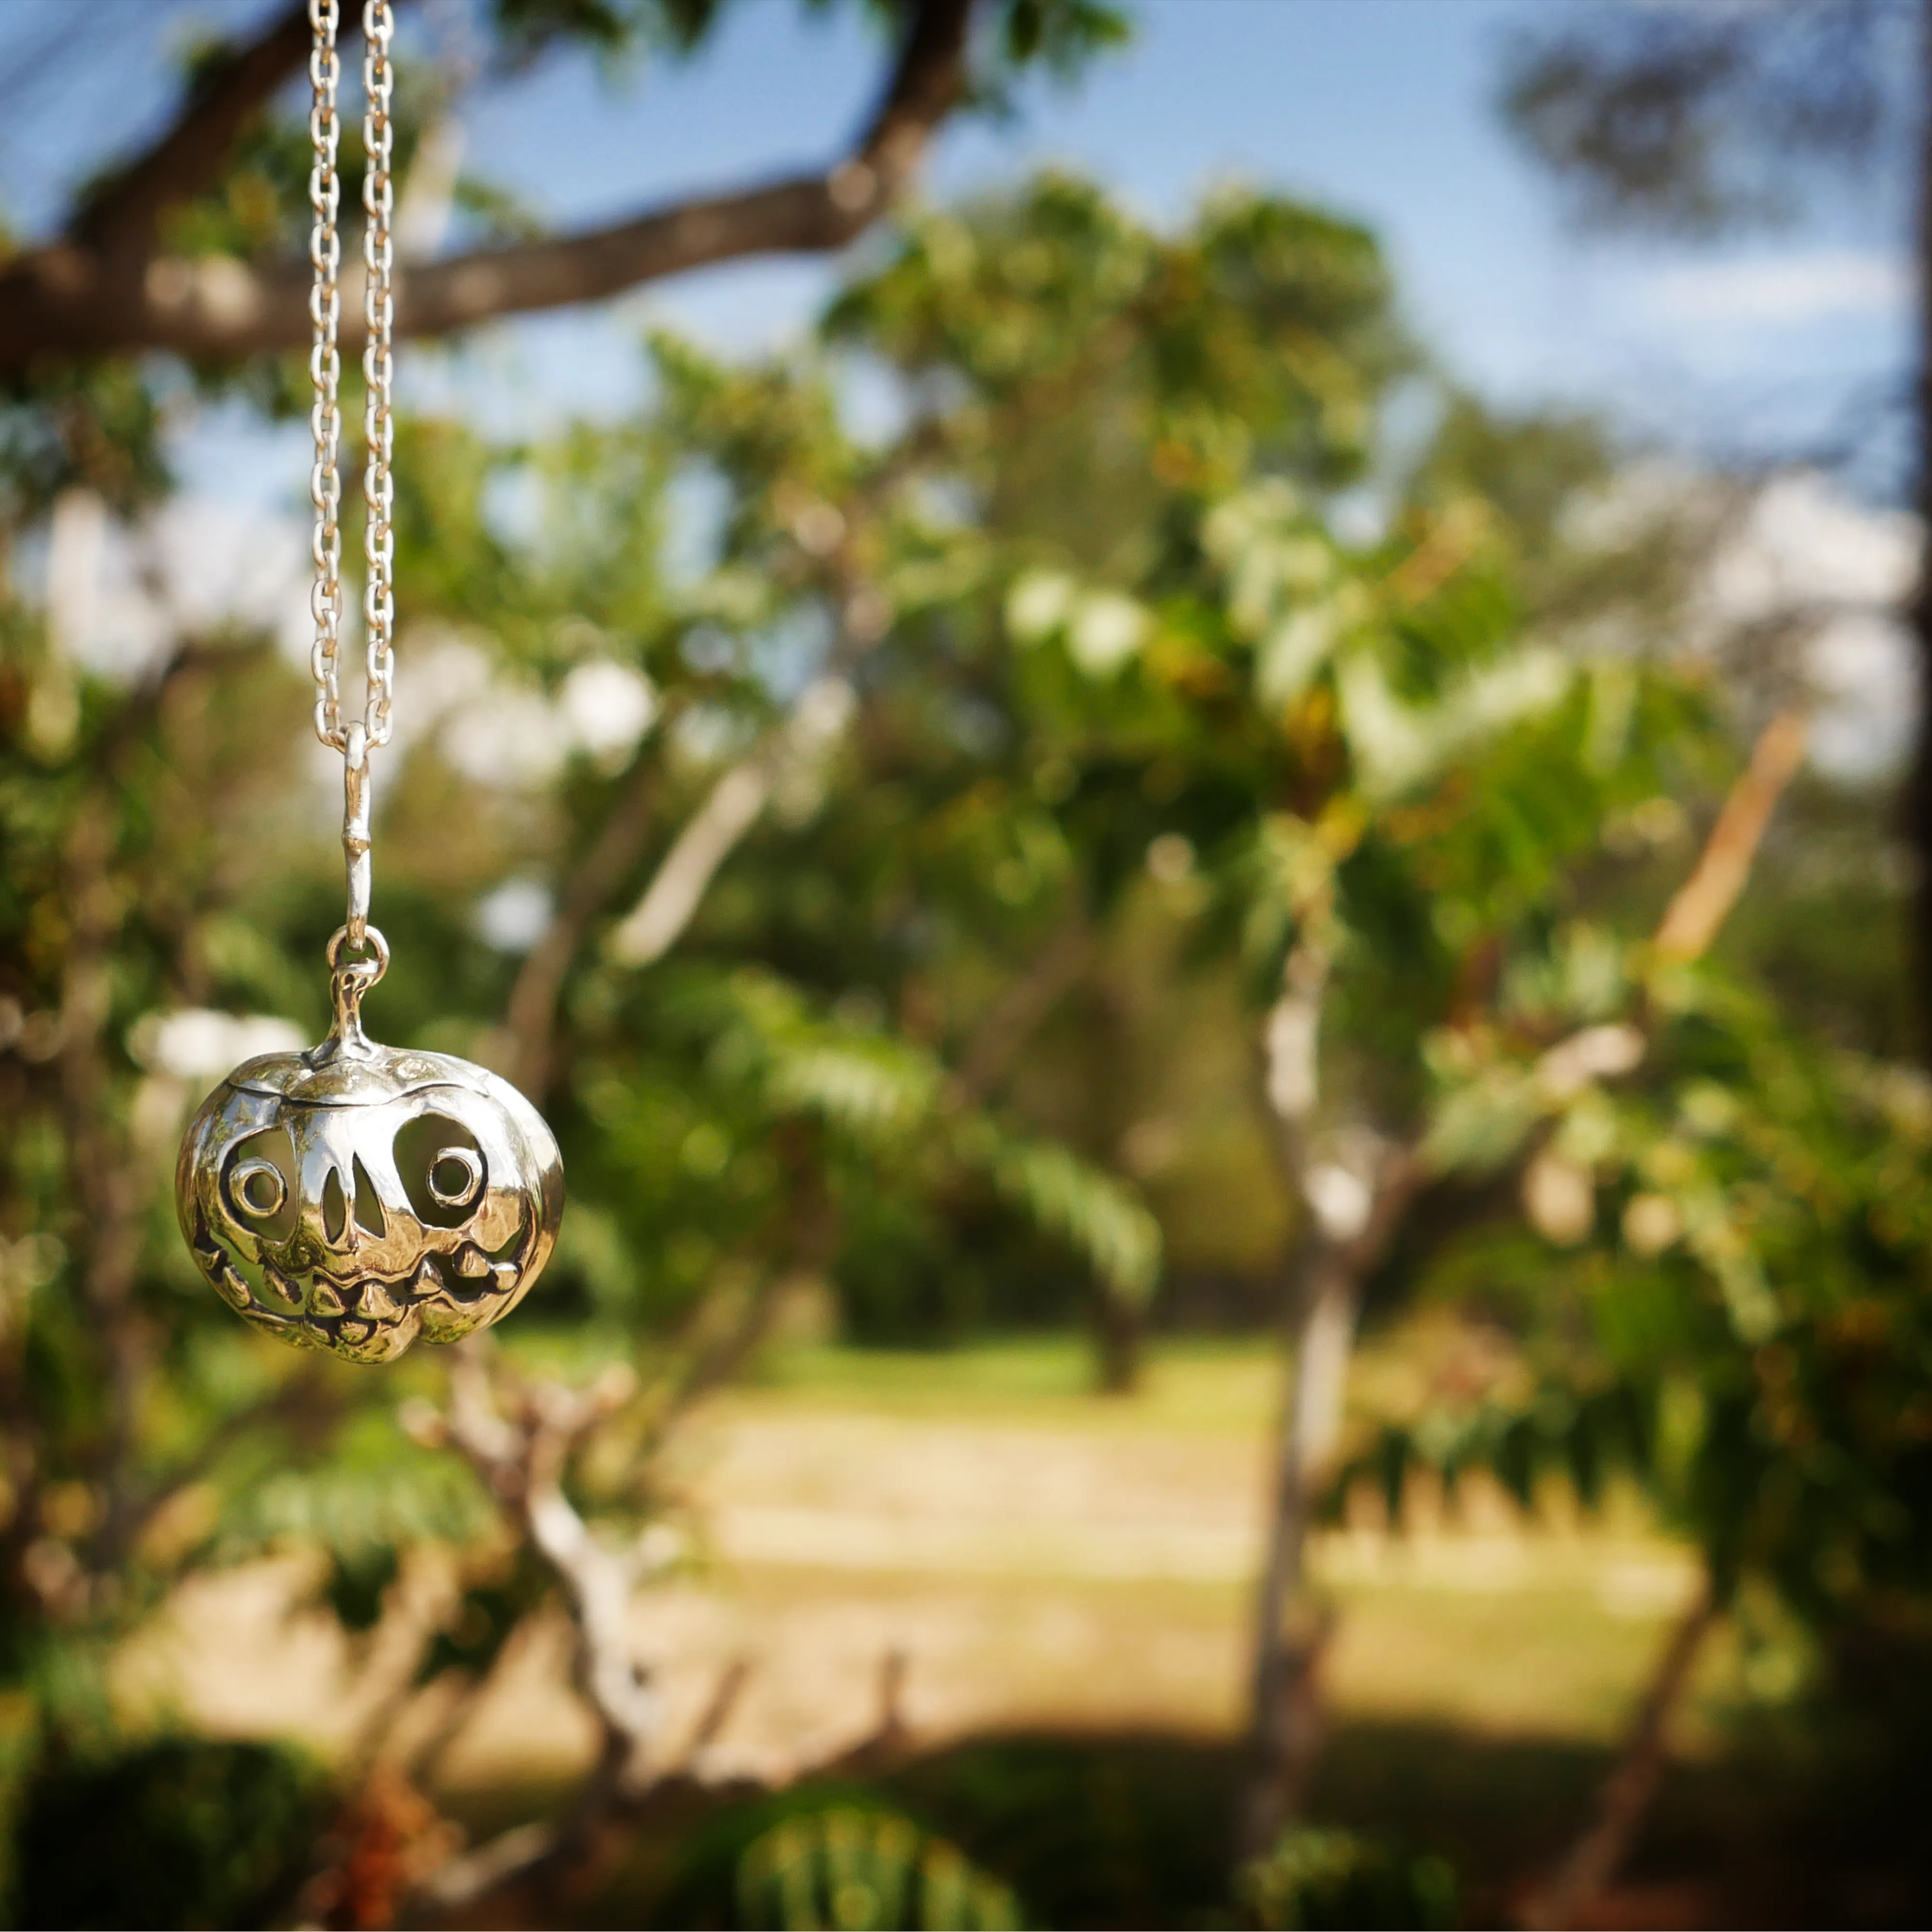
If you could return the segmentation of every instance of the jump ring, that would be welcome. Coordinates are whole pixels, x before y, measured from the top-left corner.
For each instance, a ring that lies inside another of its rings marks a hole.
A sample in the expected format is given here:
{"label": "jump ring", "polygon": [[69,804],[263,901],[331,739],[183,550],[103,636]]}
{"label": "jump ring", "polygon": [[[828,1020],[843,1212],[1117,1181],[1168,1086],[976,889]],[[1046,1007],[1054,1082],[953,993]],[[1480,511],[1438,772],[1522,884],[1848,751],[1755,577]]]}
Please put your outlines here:
{"label": "jump ring", "polygon": [[349,929],[346,925],[338,928],[328,943],[326,955],[331,970],[353,973],[359,978],[366,974],[365,987],[376,984],[387,971],[390,957],[388,945],[380,929],[371,924],[365,928],[364,943],[374,950],[374,959],[352,961],[344,965],[339,957],[347,942]]}

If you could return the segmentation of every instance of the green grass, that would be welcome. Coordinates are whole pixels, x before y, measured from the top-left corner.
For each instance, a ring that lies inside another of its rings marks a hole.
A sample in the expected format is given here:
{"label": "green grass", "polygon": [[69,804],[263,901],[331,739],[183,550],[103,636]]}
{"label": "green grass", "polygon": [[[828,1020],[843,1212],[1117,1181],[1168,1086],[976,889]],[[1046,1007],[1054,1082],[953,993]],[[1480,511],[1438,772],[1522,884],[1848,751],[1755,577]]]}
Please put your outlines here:
{"label": "green grass", "polygon": [[792,1345],[768,1351],[745,1386],[760,1399],[780,1396],[824,1407],[968,1421],[976,1419],[1070,1420],[1088,1427],[1110,1425],[1245,1432],[1264,1428],[1279,1405],[1279,1353],[1271,1342],[1256,1338],[1162,1338],[1149,1346],[1140,1386],[1126,1395],[1103,1394],[1097,1388],[1092,1348],[1079,1335],[1040,1334],[986,1340],[949,1349],[926,1351],[857,1348],[834,1344]]}

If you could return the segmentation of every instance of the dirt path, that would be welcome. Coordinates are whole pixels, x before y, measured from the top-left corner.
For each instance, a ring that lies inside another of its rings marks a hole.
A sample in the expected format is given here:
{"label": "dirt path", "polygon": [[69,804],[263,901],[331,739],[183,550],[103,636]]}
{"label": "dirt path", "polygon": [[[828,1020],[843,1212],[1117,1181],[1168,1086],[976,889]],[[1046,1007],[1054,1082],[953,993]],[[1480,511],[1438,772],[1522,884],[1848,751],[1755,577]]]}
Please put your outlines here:
{"label": "dirt path", "polygon": [[[710,1768],[777,1776],[832,1755],[877,1723],[886,1658],[904,1658],[898,1717],[924,1738],[1012,1725],[1137,1726],[1223,1733],[1238,1721],[1250,1578],[1257,1557],[1268,1381],[1264,1365],[1158,1376],[1147,1396],[1124,1402],[1050,1396],[977,1402],[966,1420],[958,1399],[775,1390],[733,1395],[692,1430],[679,1460],[693,1553],[686,1574],[638,1603],[639,1652],[659,1670],[675,1738],[695,1719],[722,1671],[741,1657],[752,1672]],[[1360,1529],[1327,1538],[1318,1562],[1344,1609],[1330,1677],[1340,1711],[1437,1718],[1486,1728],[1599,1738],[1616,1730],[1661,1627],[1691,1586],[1684,1555],[1634,1527],[1610,1533],[1526,1532],[1496,1509],[1459,1527],[1396,1540]],[[130,1694],[166,1697],[217,1731],[291,1732],[339,1748],[384,1694],[382,1652],[351,1658],[332,1624],[290,1612],[301,1592],[300,1564],[281,1562],[194,1583],[128,1658]],[[589,1731],[561,1681],[560,1632],[549,1630],[513,1657],[450,1761],[454,1780],[477,1783],[560,1772],[590,1748]],[[427,1604],[440,1586],[429,1569],[411,1583]]]}

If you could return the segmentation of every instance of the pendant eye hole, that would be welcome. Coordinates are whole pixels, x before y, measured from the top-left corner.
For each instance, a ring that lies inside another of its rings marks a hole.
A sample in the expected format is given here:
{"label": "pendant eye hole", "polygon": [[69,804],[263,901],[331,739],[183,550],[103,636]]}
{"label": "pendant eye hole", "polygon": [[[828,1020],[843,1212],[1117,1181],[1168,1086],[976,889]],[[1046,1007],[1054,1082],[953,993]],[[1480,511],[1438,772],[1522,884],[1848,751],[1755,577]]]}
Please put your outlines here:
{"label": "pendant eye hole", "polygon": [[262,1219],[274,1216],[284,1205],[287,1198],[287,1184],[276,1164],[265,1160],[253,1160],[240,1163],[234,1170],[232,1184],[236,1198],[242,1208],[250,1215]]}
{"label": "pendant eye hole", "polygon": [[299,1193],[298,1166],[288,1130],[279,1124],[254,1132],[239,1143],[226,1157],[221,1172],[220,1199],[233,1234],[258,1241],[284,1242],[295,1233]]}
{"label": "pendant eye hole", "polygon": [[464,1122],[442,1112],[426,1112],[406,1121],[396,1132],[393,1149],[395,1166],[412,1209],[423,1227],[451,1230],[464,1227],[486,1200],[490,1177],[488,1160],[475,1134]]}
{"label": "pendant eye hole", "polygon": [[476,1205],[483,1190],[483,1163],[476,1152],[464,1147],[447,1147],[439,1152],[428,1168],[428,1186],[431,1196],[440,1206],[453,1210],[469,1210]]}

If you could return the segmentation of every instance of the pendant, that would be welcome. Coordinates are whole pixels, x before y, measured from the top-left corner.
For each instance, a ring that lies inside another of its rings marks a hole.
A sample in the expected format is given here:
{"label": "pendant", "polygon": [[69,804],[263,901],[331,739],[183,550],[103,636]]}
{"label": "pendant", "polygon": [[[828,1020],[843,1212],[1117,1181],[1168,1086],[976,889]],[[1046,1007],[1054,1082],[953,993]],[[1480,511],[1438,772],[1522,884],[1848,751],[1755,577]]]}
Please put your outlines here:
{"label": "pendant", "polygon": [[388,947],[374,926],[364,928],[374,958],[344,961],[345,926],[329,943],[334,1024],[328,1038],[308,1052],[261,1055],[236,1068],[200,1106],[186,1130],[176,1169],[176,1210],[192,1254],[209,1285],[244,1318],[295,1346],[322,1348],[361,1364],[394,1360],[418,1338],[446,1345],[500,1320],[528,1292],[554,1250],[564,1204],[562,1158],[550,1129],[527,1099],[501,1076],[452,1055],[386,1048],[365,1038],[359,1003],[388,966]]}

